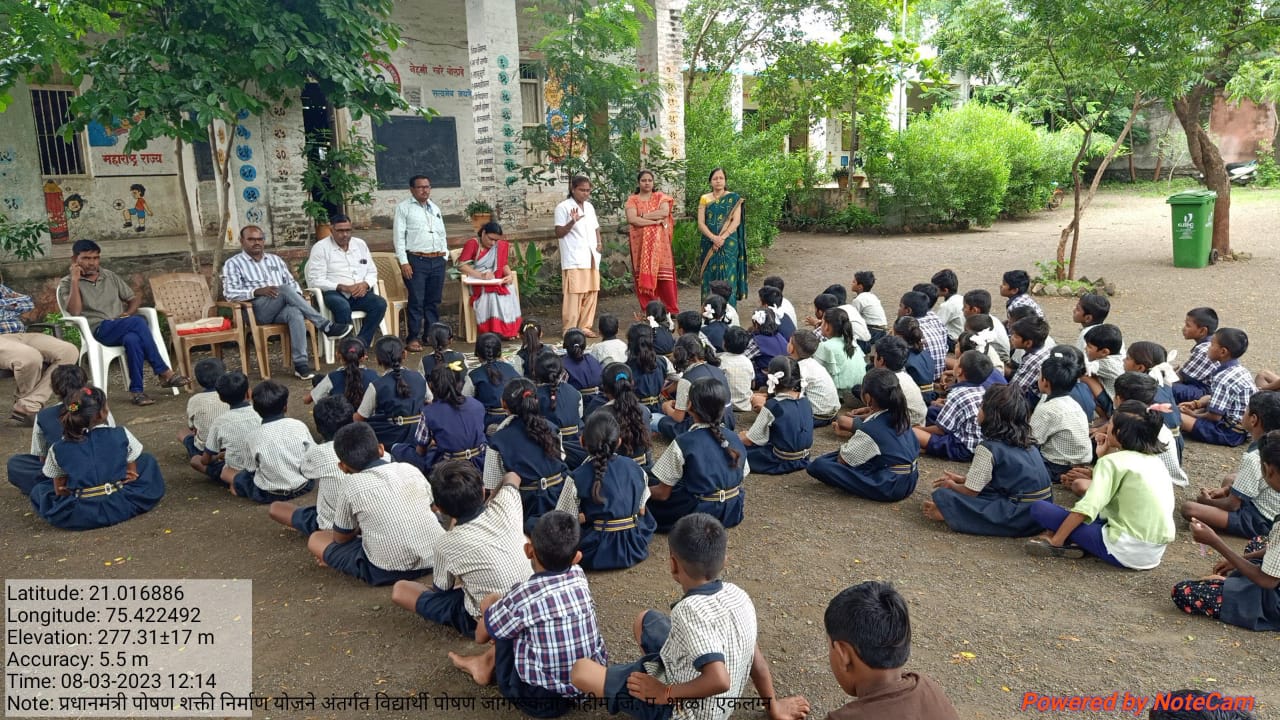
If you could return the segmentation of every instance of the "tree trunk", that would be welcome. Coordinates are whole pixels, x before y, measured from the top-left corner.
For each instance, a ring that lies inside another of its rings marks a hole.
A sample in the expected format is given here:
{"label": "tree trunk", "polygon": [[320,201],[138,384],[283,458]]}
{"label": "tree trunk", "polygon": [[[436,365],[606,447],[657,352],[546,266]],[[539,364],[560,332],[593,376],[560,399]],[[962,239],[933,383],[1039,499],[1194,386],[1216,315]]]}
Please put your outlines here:
{"label": "tree trunk", "polygon": [[1200,123],[1200,109],[1209,88],[1197,85],[1190,93],[1174,100],[1173,107],[1186,136],[1191,158],[1196,168],[1203,174],[1206,187],[1217,192],[1213,222],[1212,248],[1222,256],[1230,254],[1230,223],[1231,185],[1219,149]]}
{"label": "tree trunk", "polygon": [[1073,212],[1072,221],[1061,232],[1056,253],[1056,279],[1063,280],[1066,266],[1066,249],[1068,241],[1072,236],[1074,229],[1078,227],[1078,222],[1082,209],[1080,205],[1080,189],[1081,183],[1080,166],[1091,144],[1092,128],[1085,130],[1081,145],[1072,165],[1073,203]]}
{"label": "tree trunk", "polygon": [[[215,296],[220,289],[221,270],[225,246],[230,242],[231,222],[231,207],[232,181],[230,176],[231,154],[237,124],[228,124],[225,129],[227,134],[227,139],[220,158],[220,187],[223,212],[219,235],[213,249],[212,272],[211,281],[215,288]],[[218,149],[217,138],[213,136],[215,153]]]}
{"label": "tree trunk", "polygon": [[188,171],[184,159],[184,144],[181,138],[176,138],[176,148],[179,186],[186,215],[186,228],[190,250],[190,259],[193,273],[200,273],[199,246],[199,236],[196,230],[196,220],[186,180]]}

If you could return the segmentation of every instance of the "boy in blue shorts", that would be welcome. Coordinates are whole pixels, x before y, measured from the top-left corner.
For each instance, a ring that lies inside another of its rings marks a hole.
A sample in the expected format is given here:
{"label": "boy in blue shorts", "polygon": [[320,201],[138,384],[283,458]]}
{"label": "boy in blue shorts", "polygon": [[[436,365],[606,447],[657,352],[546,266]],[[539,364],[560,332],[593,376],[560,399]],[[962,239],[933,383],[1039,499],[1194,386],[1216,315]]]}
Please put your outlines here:
{"label": "boy in blue shorts", "polygon": [[216,383],[216,391],[220,400],[228,405],[228,409],[211,423],[206,440],[201,466],[208,479],[223,483],[222,474],[226,467],[238,468],[245,467],[249,462],[248,440],[253,433],[257,432],[261,424],[261,418],[252,406],[249,397],[250,392],[248,378],[238,370],[223,375]]}
{"label": "boy in blue shorts", "polygon": [[1232,328],[1220,328],[1213,336],[1207,356],[1219,364],[1209,379],[1210,393],[1197,400],[1179,403],[1183,413],[1181,430],[1186,437],[1208,443],[1233,447],[1243,444],[1250,436],[1241,422],[1250,398],[1257,390],[1252,375],[1238,360],[1248,350],[1248,336],[1243,330]]}
{"label": "boy in blue shorts", "polygon": [[318,490],[315,506],[299,507],[292,502],[280,501],[273,502],[269,508],[269,517],[278,523],[295,528],[298,532],[307,537],[319,530],[332,530],[337,497],[342,493],[338,487],[339,479],[346,474],[340,469],[340,461],[334,449],[333,439],[338,430],[351,423],[354,409],[348,400],[340,395],[329,395],[314,404],[314,420],[316,428],[324,442],[309,449],[304,456],[300,470],[303,476],[316,483]]}
{"label": "boy in blue shorts", "polygon": [[205,358],[196,363],[194,370],[195,380],[202,386],[202,391],[191,396],[187,404],[187,427],[178,432],[178,439],[185,445],[192,468],[200,472],[205,472],[204,456],[205,442],[210,428],[214,420],[229,409],[229,405],[218,396],[216,390],[217,382],[226,372],[223,362],[217,358]]}
{"label": "boy in blue shorts", "polygon": [[265,504],[280,500],[288,500],[310,492],[315,484],[301,474],[301,462],[306,453],[315,443],[307,426],[300,421],[286,416],[289,393],[287,386],[267,379],[254,387],[251,398],[253,410],[260,417],[261,425],[247,439],[246,453],[241,466],[228,461],[220,476],[235,495]]}
{"label": "boy in blue shorts", "polygon": [[360,422],[344,426],[334,435],[333,446],[345,474],[339,484],[331,530],[320,530],[310,535],[307,548],[319,563],[377,587],[430,573],[435,546],[445,533],[432,512],[432,496],[427,481],[414,465],[383,461],[383,449],[370,425]]}
{"label": "boy in blue shorts", "polygon": [[482,601],[483,620],[476,632],[477,642],[493,641],[481,655],[465,656],[450,651],[449,658],[457,668],[467,671],[480,686],[496,681],[501,694],[526,715],[538,718],[558,717],[576,705],[572,699],[580,694],[571,682],[571,671],[577,660],[588,659],[601,664],[608,662],[587,580],[578,563],[583,555],[578,550],[580,532],[577,518],[565,512],[552,511],[538,518],[524,552],[531,560],[536,573],[505,595],[491,594]]}
{"label": "boy in blue shorts", "polygon": [[636,619],[632,630],[645,656],[635,663],[607,666],[590,658],[577,661],[571,675],[574,687],[604,701],[611,715],[621,711],[641,720],[723,720],[731,714],[735,703],[719,701],[741,697],[749,675],[772,720],[798,720],[808,713],[809,703],[801,696],[775,698],[768,664],[756,643],[756,615],[752,601],[741,588],[718,579],[724,563],[728,535],[719,521],[705,513],[694,513],[677,520],[668,537],[671,574],[684,590],[683,598],[674,605],[670,616],[654,610],[643,611]]}
{"label": "boy in blue shorts", "polygon": [[972,349],[962,354],[959,363],[960,376],[964,379],[951,387],[945,401],[933,422],[925,427],[917,427],[913,429],[922,451],[932,456],[959,461],[972,460],[974,448],[983,439],[977,418],[985,392],[983,383],[995,368],[987,355]]}
{"label": "boy in blue shorts", "polygon": [[486,504],[480,471],[468,460],[452,460],[437,464],[432,472],[430,482],[434,503],[433,510],[448,517],[446,534],[435,545],[433,587],[412,581],[398,581],[393,589],[392,600],[401,607],[416,612],[426,620],[455,628],[465,636],[476,637],[484,599],[492,594],[504,595],[516,585],[529,579],[533,571],[524,550],[523,515],[519,475],[509,471]]}
{"label": "boy in blue shorts", "polygon": [[1232,535],[1249,539],[1268,536],[1280,509],[1280,495],[1265,482],[1258,451],[1258,440],[1272,430],[1280,430],[1280,392],[1260,391],[1251,396],[1243,421],[1250,434],[1251,442],[1242,458],[1237,472],[1225,478],[1220,488],[1202,488],[1196,501],[1183,503],[1182,515],[1189,520],[1197,519],[1215,529]]}
{"label": "boy in blue shorts", "polygon": [[1195,343],[1187,360],[1178,369],[1179,381],[1173,384],[1174,399],[1179,403],[1197,400],[1209,392],[1208,381],[1217,366],[1216,362],[1208,358],[1208,351],[1212,336],[1217,332],[1219,321],[1218,314],[1212,307],[1197,307],[1187,313],[1182,331],[1183,337]]}

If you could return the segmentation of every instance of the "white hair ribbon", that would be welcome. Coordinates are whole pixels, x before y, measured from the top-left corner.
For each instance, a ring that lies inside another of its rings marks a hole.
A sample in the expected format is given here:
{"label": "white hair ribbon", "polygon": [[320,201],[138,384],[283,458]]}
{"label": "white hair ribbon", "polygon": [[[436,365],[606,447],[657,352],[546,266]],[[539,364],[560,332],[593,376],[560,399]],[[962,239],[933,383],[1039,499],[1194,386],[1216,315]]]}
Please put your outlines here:
{"label": "white hair ribbon", "polygon": [[770,396],[774,394],[776,387],[785,374],[779,370],[778,372],[768,373],[766,377],[767,383],[767,392]]}
{"label": "white hair ribbon", "polygon": [[768,315],[764,309],[760,309],[752,312],[751,319],[758,325],[763,325],[768,319]]}
{"label": "white hair ribbon", "polygon": [[709,305],[704,305],[702,315],[705,318],[709,320],[713,320],[715,316],[712,306],[708,304]]}
{"label": "white hair ribbon", "polygon": [[652,316],[648,316],[648,322],[651,328],[655,329],[659,327],[658,321]]}
{"label": "white hair ribbon", "polygon": [[1179,380],[1178,375],[1168,360],[1153,367],[1148,370],[1148,374],[1157,381],[1160,386],[1170,386]]}
{"label": "white hair ribbon", "polygon": [[810,379],[802,375],[800,379],[800,388],[799,392],[800,396],[804,396],[807,388],[810,384]]}

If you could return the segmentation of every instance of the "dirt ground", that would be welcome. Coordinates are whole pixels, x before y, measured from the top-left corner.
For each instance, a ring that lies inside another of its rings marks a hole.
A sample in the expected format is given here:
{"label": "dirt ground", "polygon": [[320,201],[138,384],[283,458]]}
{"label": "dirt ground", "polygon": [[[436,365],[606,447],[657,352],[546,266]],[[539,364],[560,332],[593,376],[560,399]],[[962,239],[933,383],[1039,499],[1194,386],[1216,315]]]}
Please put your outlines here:
{"label": "dirt ground", "polygon": [[[901,503],[882,505],[839,494],[802,474],[750,477],[746,521],[730,533],[730,557],[723,576],[751,594],[759,617],[759,640],[781,694],[803,693],[818,718],[847,700],[830,674],[822,618],[828,600],[843,587],[867,579],[891,580],[909,600],[915,638],[910,668],[934,676],[966,718],[1014,718],[1025,692],[1058,695],[1129,693],[1148,695],[1182,687],[1256,696],[1263,706],[1280,706],[1280,634],[1253,633],[1179,613],[1167,597],[1175,581],[1208,573],[1215,559],[1201,556],[1184,523],[1160,567],[1148,572],[1120,571],[1097,561],[1047,561],[1028,557],[1019,540],[959,536],[919,513],[933,478],[956,464],[924,459],[918,491]],[[314,565],[296,533],[269,521],[265,510],[218,489],[187,470],[183,448],[174,438],[187,398],[156,395],[157,405],[140,410],[120,401],[113,411],[157,456],[168,480],[168,495],[155,511],[116,527],[75,534],[48,528],[15,491],[0,492],[0,566],[7,578],[251,578],[254,582],[254,679],[257,694],[443,693],[493,697],[450,666],[447,651],[475,652],[474,644],[391,605],[389,589],[372,589]],[[1120,288],[1111,317],[1129,340],[1150,339],[1185,353],[1189,346],[1178,334],[1186,309],[1199,305],[1216,306],[1226,325],[1247,328],[1253,341],[1244,361],[1252,370],[1277,366],[1280,338],[1268,298],[1280,268],[1276,229],[1280,224],[1280,192],[1237,191],[1233,206],[1233,247],[1254,257],[1198,270],[1174,269],[1170,260],[1168,208],[1161,192],[1104,191],[1085,218],[1079,273],[1113,280]],[[787,296],[804,315],[813,296],[831,282],[848,283],[856,269],[873,269],[878,277],[876,290],[891,313],[901,292],[945,266],[957,270],[963,290],[982,286],[996,293],[1002,272],[1051,258],[1067,208],[966,233],[882,237],[785,234],[768,254],[767,272],[787,278]],[[667,571],[667,541],[658,537],[648,561],[627,571],[591,575],[591,584],[611,659],[628,662],[640,654],[630,638],[631,619],[641,608],[666,608],[680,596]],[[1179,499],[1233,471],[1239,452],[1190,443],[1185,463],[1193,484]],[[1072,342],[1079,330],[1069,322],[1073,299],[1043,300],[1056,339]],[[6,455],[27,448],[27,433],[10,425],[0,431],[0,448]],[[603,300],[603,308],[628,318],[636,303],[629,294]],[[838,447],[829,429],[818,432],[815,453]],[[694,307],[698,289],[683,288],[681,303]],[[289,415],[307,419],[307,407],[295,402]],[[491,717],[478,706],[458,717]],[[559,308],[528,312],[550,320]],[[111,397],[124,400],[116,377]],[[299,395],[305,383],[289,379]],[[3,381],[0,397],[13,389]]]}

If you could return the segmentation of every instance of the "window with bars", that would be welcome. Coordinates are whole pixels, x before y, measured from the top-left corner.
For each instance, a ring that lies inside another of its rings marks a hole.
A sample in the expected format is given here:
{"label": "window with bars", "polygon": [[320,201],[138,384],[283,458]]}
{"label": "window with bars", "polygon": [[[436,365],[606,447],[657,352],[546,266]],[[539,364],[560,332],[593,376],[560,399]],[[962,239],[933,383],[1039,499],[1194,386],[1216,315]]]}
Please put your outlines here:
{"label": "window with bars", "polygon": [[74,95],[73,89],[31,89],[31,97],[42,176],[86,175],[85,163],[80,134],[75,134],[69,143],[58,131],[68,119],[68,107]]}
{"label": "window with bars", "polygon": [[[536,63],[522,62],[519,67],[520,81],[521,120],[523,129],[541,126],[545,121],[545,105],[542,73]],[[527,157],[533,157],[535,154],[526,142],[525,151]]]}

